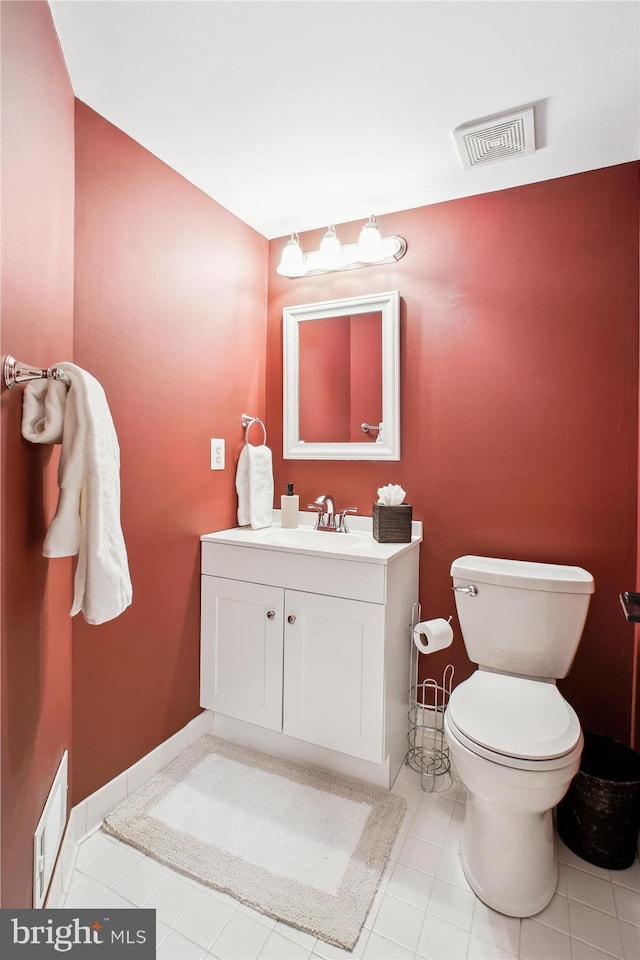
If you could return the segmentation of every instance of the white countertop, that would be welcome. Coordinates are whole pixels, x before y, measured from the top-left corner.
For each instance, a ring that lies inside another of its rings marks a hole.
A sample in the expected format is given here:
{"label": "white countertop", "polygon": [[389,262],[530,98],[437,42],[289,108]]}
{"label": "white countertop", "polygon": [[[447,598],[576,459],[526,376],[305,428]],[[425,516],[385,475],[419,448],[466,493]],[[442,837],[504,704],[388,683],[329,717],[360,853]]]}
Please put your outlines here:
{"label": "white countertop", "polygon": [[349,516],[347,521],[349,529],[348,534],[314,530],[316,513],[300,511],[300,522],[297,528],[282,528],[280,524],[280,511],[273,510],[274,521],[271,527],[254,530],[247,526],[232,528],[202,535],[200,541],[250,547],[265,550],[272,550],[346,560],[383,564],[387,564],[397,557],[418,545],[422,540],[422,524],[419,520],[412,523],[412,541],[407,543],[378,543],[372,536],[372,517]]}

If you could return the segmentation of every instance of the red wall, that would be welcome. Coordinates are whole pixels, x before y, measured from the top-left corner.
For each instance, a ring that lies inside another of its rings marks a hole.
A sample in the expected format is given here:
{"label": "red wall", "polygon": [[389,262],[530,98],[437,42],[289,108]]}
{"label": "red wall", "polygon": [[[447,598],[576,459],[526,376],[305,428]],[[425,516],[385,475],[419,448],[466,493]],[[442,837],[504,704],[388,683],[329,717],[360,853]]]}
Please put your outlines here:
{"label": "red wall", "polygon": [[[562,687],[587,728],[630,740],[633,637],[619,607],[618,592],[635,582],[638,419],[638,164],[633,163],[533,185],[378,217],[383,234],[405,236],[409,251],[399,263],[336,274],[286,280],[275,272],[284,240],[270,243],[267,425],[275,456],[276,492],[292,479],[303,503],[323,492],[333,493],[339,506],[354,503],[369,516],[376,489],[383,483],[401,483],[425,529],[421,555],[420,592],[423,617],[446,616],[454,612],[449,573],[452,559],[470,553],[584,565],[595,576],[596,591],[574,668]],[[396,464],[282,461],[282,307],[288,305],[394,290],[401,295],[402,460]],[[455,647],[429,661],[428,670],[437,676],[448,659],[454,661],[458,682],[471,671],[456,624]],[[361,224],[348,224],[337,231],[344,242],[355,242]],[[304,250],[318,247],[321,231],[300,237]]]}
{"label": "red wall", "polygon": [[[82,103],[76,105],[76,252],[75,333],[76,362],[100,379],[108,397],[121,448],[122,521],[133,583],[133,604],[121,617],[98,628],[74,621],[74,803],[101,786],[193,718],[199,710],[199,535],[237,523],[234,467],[243,439],[241,412],[265,417],[265,386],[267,241]],[[210,440],[213,436],[227,440],[227,470],[210,472]]]}
{"label": "red wall", "polygon": [[[1,632],[2,878],[1,900],[3,908],[32,905],[33,833],[62,755],[71,743],[71,564],[68,559],[48,561],[42,557],[42,541],[57,498],[57,449],[30,445],[21,438],[22,388],[3,389],[1,402],[2,550]],[[74,100],[47,3],[15,2],[1,4],[2,158],[2,254],[0,338],[2,355],[10,353],[26,363],[48,365],[73,358],[73,280]]]}

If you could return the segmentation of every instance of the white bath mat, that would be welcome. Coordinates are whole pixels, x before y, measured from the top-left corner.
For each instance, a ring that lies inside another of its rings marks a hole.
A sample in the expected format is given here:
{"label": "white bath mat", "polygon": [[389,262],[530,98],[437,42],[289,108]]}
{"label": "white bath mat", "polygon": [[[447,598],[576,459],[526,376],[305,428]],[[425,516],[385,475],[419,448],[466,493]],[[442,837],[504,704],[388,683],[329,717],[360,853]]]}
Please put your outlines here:
{"label": "white bath mat", "polygon": [[230,743],[207,734],[105,819],[103,829],[184,874],[226,892],[262,912],[349,950],[354,946],[375,895],[406,808],[405,800],[387,791]]}

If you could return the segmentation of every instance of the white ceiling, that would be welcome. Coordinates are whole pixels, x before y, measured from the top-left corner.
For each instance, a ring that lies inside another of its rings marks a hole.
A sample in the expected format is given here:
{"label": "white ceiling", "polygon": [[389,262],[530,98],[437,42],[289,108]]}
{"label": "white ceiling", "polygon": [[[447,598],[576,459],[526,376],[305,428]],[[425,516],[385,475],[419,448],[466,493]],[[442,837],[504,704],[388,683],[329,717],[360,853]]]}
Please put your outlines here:
{"label": "white ceiling", "polygon": [[[637,159],[640,154],[639,3],[634,0],[423,0],[363,0],[222,0],[125,0],[51,0],[50,4],[76,96],[268,238],[312,228],[572,174]],[[458,156],[452,131],[461,123],[535,102],[537,152],[466,171]]]}

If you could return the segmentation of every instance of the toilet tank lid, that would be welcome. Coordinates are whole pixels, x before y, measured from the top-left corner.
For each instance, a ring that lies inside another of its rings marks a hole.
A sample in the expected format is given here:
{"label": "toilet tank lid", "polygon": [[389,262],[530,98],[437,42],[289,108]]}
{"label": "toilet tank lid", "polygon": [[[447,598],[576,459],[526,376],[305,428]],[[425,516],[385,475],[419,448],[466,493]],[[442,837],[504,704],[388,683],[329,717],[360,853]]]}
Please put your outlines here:
{"label": "toilet tank lid", "polygon": [[542,590],[553,592],[590,594],[594,592],[594,581],[592,575],[580,567],[516,560],[467,555],[453,561],[450,572],[452,577],[477,582],[515,587],[523,589]]}

